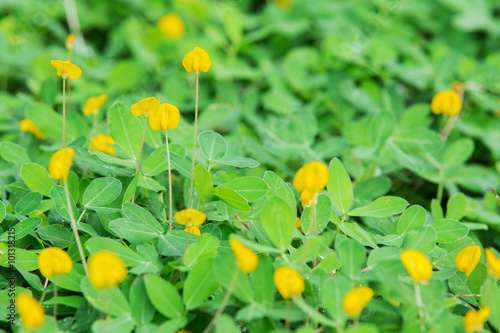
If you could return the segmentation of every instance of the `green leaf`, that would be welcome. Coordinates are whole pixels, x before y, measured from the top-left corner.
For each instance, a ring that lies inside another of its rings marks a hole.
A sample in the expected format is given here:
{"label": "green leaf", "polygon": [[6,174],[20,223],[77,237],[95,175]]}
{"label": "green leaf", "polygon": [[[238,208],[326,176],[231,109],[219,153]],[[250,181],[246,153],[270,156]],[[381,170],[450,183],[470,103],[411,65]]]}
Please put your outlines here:
{"label": "green leaf", "polygon": [[25,148],[15,143],[9,142],[2,142],[0,145],[0,156],[7,161],[11,162],[15,164],[19,167],[26,163],[30,163],[30,159]]}
{"label": "green leaf", "polygon": [[127,188],[123,196],[122,203],[130,202],[135,193],[137,189],[138,180],[140,176],[140,173],[137,173],[132,179]]}
{"label": "green leaf", "polygon": [[18,271],[22,276],[27,283],[36,290],[42,292],[43,290],[43,286],[38,275],[29,272],[14,264],[14,265]]}
{"label": "green leaf", "polygon": [[283,181],[284,180],[272,171],[266,171],[264,175],[264,180],[269,186],[269,191],[266,197],[270,198],[274,196],[282,198],[286,202],[290,208],[292,215],[296,215],[297,206],[295,197],[290,187]]}
{"label": "green leaf", "polygon": [[183,296],[183,300],[187,310],[195,309],[200,303],[212,295],[217,289],[219,285],[213,274],[207,273],[211,271],[213,264],[213,258],[206,258],[196,262],[191,269],[184,283]]}
{"label": "green leaf", "polygon": [[116,102],[109,108],[107,117],[109,126],[109,131],[115,142],[122,147],[123,151],[132,159],[137,160],[140,152],[142,139],[143,127],[140,120],[131,113],[129,107],[120,102]]}
{"label": "green leaf", "polygon": [[[50,106],[42,104],[34,104],[26,107],[26,112],[27,118],[29,118],[38,129],[47,136],[52,138],[61,139],[62,137],[62,122],[63,124],[62,114],[56,113]],[[71,128],[67,128],[66,139],[75,137]]]}
{"label": "green leaf", "polygon": [[249,158],[234,156],[225,156],[216,160],[216,163],[224,165],[237,167],[240,168],[255,168],[259,166],[260,164],[259,162],[253,159]]}
{"label": "green leaf", "polygon": [[87,241],[84,245],[90,253],[94,253],[101,250],[106,250],[111,251],[120,256],[123,260],[127,266],[136,266],[142,263],[142,258],[135,252],[126,246],[119,242],[110,238],[100,237],[98,238],[92,238]]}
{"label": "green leaf", "polygon": [[329,176],[327,186],[328,191],[335,205],[342,214],[344,214],[348,212],[352,202],[353,196],[353,192],[351,180],[347,172],[342,164],[339,159],[335,158],[331,160],[329,167]]}
{"label": "green leaf", "polygon": [[335,319],[337,323],[342,324],[346,321],[347,317],[343,310],[342,301],[345,295],[351,288],[349,281],[344,276],[340,276],[334,279],[325,279],[321,287],[321,301],[332,318],[336,318]]}
{"label": "green leaf", "polygon": [[338,223],[337,225],[343,233],[356,240],[365,246],[369,246],[375,249],[378,248],[376,240],[372,232],[366,232],[360,225],[356,223],[345,222],[343,223]]}
{"label": "green leaf", "polygon": [[437,237],[437,242],[444,243],[449,243],[465,237],[468,235],[469,231],[468,227],[461,223],[455,220],[449,219],[443,219],[435,222],[431,227],[436,231]]}
{"label": "green leaf", "polygon": [[95,156],[90,154],[88,150],[77,147],[72,147],[75,151],[74,162],[81,167],[85,168],[102,175],[125,176],[134,176],[134,171],[127,169],[121,168],[111,164],[105,163]]}
{"label": "green leaf", "polygon": [[417,230],[409,231],[406,235],[402,245],[402,250],[410,249],[414,249],[426,254],[430,253],[434,248],[436,244],[437,238],[436,231],[432,227],[428,226],[424,226]]}
{"label": "green leaf", "polygon": [[6,215],[6,208],[3,202],[0,199],[0,222],[2,222]]}
{"label": "green leaf", "polygon": [[397,231],[399,235],[405,235],[409,231],[413,230],[417,230],[425,224],[427,216],[424,208],[418,205],[414,205],[409,207],[404,211],[399,220],[397,226]]}
{"label": "green leaf", "polygon": [[91,155],[95,155],[96,156],[102,161],[108,164],[114,164],[118,165],[123,166],[130,169],[135,168],[136,164],[136,161],[131,159],[124,159],[98,151],[90,151]]}
{"label": "green leaf", "polygon": [[137,277],[132,283],[130,287],[129,295],[129,299],[130,303],[132,316],[139,324],[144,325],[150,323],[154,317],[155,311],[154,307],[148,298],[144,280],[142,277]]}
{"label": "green leaf", "polygon": [[[56,279],[56,275],[48,279],[53,283],[57,280],[57,286],[64,289],[81,293],[82,291],[81,285],[83,280],[85,276],[79,274],[75,268],[75,264],[73,268],[69,273],[65,274],[60,274]],[[83,266],[82,269],[83,272]]]}
{"label": "green leaf", "polygon": [[232,189],[242,196],[249,202],[251,202],[260,199],[266,195],[269,191],[269,187],[267,183],[263,179],[253,176],[244,177],[236,178],[225,183],[223,185],[228,188]]}
{"label": "green leaf", "polygon": [[82,200],[82,204],[86,207],[100,207],[109,203],[113,201],[120,195],[122,188],[122,184],[118,179],[110,177],[104,177],[93,180],[85,190]]}
{"label": "green leaf", "polygon": [[162,146],[156,149],[153,153],[146,158],[141,168],[142,173],[146,176],[152,177],[157,175],[163,172],[168,169],[168,163],[166,157],[163,153],[166,147]]}
{"label": "green leaf", "polygon": [[400,147],[405,150],[409,152],[413,152],[430,153],[437,151],[442,148],[443,142],[439,134],[429,129],[422,127],[416,128],[406,129],[400,130],[392,136],[392,141]]}
{"label": "green leaf", "polygon": [[265,203],[261,213],[261,222],[269,237],[276,247],[282,251],[286,250],[292,239],[293,231],[296,217],[291,212],[287,203],[279,197],[270,197]]}
{"label": "green leaf", "polygon": [[154,229],[158,233],[163,233],[164,229],[163,227],[150,212],[134,203],[130,202],[127,202],[122,205],[123,214],[131,221],[140,224],[144,224],[145,223]]}
{"label": "green leaf", "polygon": [[366,252],[364,247],[358,241],[351,239],[347,238],[343,239],[339,242],[340,238],[337,238],[335,249],[339,260],[342,265],[342,271],[352,279],[356,280],[359,278],[361,269],[364,265],[366,258]]}
{"label": "green leaf", "polygon": [[219,242],[217,238],[209,234],[203,234],[198,237],[197,241],[190,246],[186,251],[184,259],[184,263],[188,268],[201,259],[209,257],[214,257],[217,253],[217,249],[219,246]]}
{"label": "green leaf", "polygon": [[[50,196],[54,202],[54,206],[56,210],[60,215],[62,217],[68,221],[71,221],[71,216],[69,212],[68,202],[67,200],[66,193],[67,193],[65,188],[59,185],[57,185],[52,187],[50,191]],[[70,202],[73,215],[75,222],[78,220],[78,211],[76,207],[75,203],[72,197],[70,197]]]}
{"label": "green leaf", "polygon": [[149,299],[156,309],[167,318],[176,318],[181,317],[184,310],[182,299],[174,286],[167,281],[155,275],[148,274],[144,278],[146,288]]}
{"label": "green leaf", "polygon": [[214,329],[214,333],[240,333],[241,331],[232,318],[232,317],[226,314],[222,314],[219,318],[216,323]]}
{"label": "green leaf", "polygon": [[[160,236],[158,240],[158,252],[165,256],[182,256],[182,252],[184,248],[188,234],[188,233],[181,230],[171,230],[166,234]],[[190,234],[188,240],[189,246],[198,240],[198,236]]]}
{"label": "green leaf", "polygon": [[213,263],[212,272],[220,285],[227,289],[230,285],[235,273],[237,276],[233,292],[237,298],[246,303],[252,303],[254,298],[253,291],[247,275],[242,272],[236,265],[236,259],[234,253],[232,252],[219,252],[216,257]]}
{"label": "green leaf", "polygon": [[394,129],[394,117],[391,113],[387,112],[382,112],[373,116],[369,124],[369,128],[368,133],[370,142],[376,145],[382,144],[392,133]]}
{"label": "green leaf", "polygon": [[[326,227],[330,220],[332,213],[333,209],[331,199],[326,195],[319,195],[317,201],[316,207],[314,208],[311,206],[306,207],[303,212],[301,218],[301,228],[303,232],[307,235],[314,235],[314,218],[316,218],[316,234],[320,234]],[[313,211],[316,210],[314,217]]]}
{"label": "green leaf", "polygon": [[[120,289],[117,287],[106,289],[96,290],[92,285],[88,277],[87,277],[82,280],[81,284],[81,288],[84,295],[87,301],[102,312],[114,316],[130,316],[130,308],[127,300]],[[103,299],[106,299],[106,302],[103,302]]]}
{"label": "green leaf", "polygon": [[448,219],[459,220],[465,215],[467,208],[467,200],[466,196],[462,193],[457,193],[450,198],[447,203],[446,218]]}
{"label": "green leaf", "polygon": [[32,212],[40,206],[42,200],[42,196],[40,193],[36,192],[30,192],[18,201],[14,209],[19,215],[27,215]]}
{"label": "green leaf", "polygon": [[53,179],[49,175],[48,171],[40,165],[33,163],[26,163],[21,168],[21,173],[23,180],[28,187],[32,190],[40,193],[48,197],[50,196],[50,190],[55,183]]}
{"label": "green leaf", "polygon": [[109,223],[109,229],[115,233],[121,238],[128,240],[132,244],[142,244],[156,238],[160,235],[157,231],[150,226],[146,224],[142,223],[136,223],[129,220],[125,218],[120,218],[114,220]]}
{"label": "green leaf", "polygon": [[470,138],[462,138],[455,141],[447,147],[444,153],[442,160],[443,167],[448,168],[452,168],[462,164],[466,162],[470,158],[474,151],[474,141]]}
{"label": "green leaf", "polygon": [[[190,179],[191,177],[191,165],[190,165],[183,160],[180,156],[173,152],[170,152],[170,157],[172,166],[182,175]],[[166,159],[166,151],[162,151],[165,157]]]}
{"label": "green leaf", "polygon": [[[38,269],[38,256],[36,253],[28,251],[24,249],[18,248],[10,248],[15,254],[15,261],[16,265],[27,271],[32,271]],[[0,265],[6,267],[10,267],[10,263],[8,261],[8,255],[2,255],[0,258]]]}
{"label": "green leaf", "polygon": [[329,232],[318,236],[310,238],[302,245],[298,249],[292,253],[291,259],[293,263],[298,264],[306,263],[310,261],[321,254],[327,249],[328,249],[334,238],[334,234],[331,232]]}
{"label": "green leaf", "polygon": [[201,165],[196,165],[194,172],[194,180],[197,192],[206,204],[211,201],[213,190],[213,179],[211,174],[206,168]]}
{"label": "green leaf", "polygon": [[391,196],[385,196],[379,198],[367,205],[363,207],[357,208],[349,212],[349,216],[379,217],[388,217],[397,214],[401,213],[409,204],[405,199],[399,197]]}
{"label": "green leaf", "polygon": [[[42,223],[42,219],[39,217],[32,217],[21,221],[14,226],[14,237],[15,241],[19,240],[26,236],[33,231]],[[0,241],[5,241],[11,240],[13,235],[11,231],[7,230],[0,237]]]}
{"label": "green leaf", "polygon": [[99,319],[92,323],[92,332],[97,332],[118,333],[129,333],[133,331],[135,324],[133,319],[128,315],[123,315],[115,318],[105,319]]}
{"label": "green leaf", "polygon": [[223,186],[219,186],[213,189],[213,194],[225,202],[232,207],[239,210],[249,211],[250,207],[246,199],[235,191],[227,187]]}
{"label": "green leaf", "polygon": [[227,144],[224,138],[218,133],[211,130],[201,132],[198,136],[198,141],[201,151],[208,161],[211,163],[218,159],[223,157],[227,152]]}
{"label": "green leaf", "polygon": [[436,200],[438,199],[432,199],[431,204],[431,212],[433,220],[436,221],[444,218],[443,210],[442,209],[441,204]]}
{"label": "green leaf", "polygon": [[274,297],[276,289],[273,281],[273,277],[274,269],[271,261],[267,255],[259,255],[259,262],[257,267],[254,271],[250,273],[251,277],[251,280],[255,294],[255,300],[260,303],[264,305],[272,305],[274,301]]}
{"label": "green leaf", "polygon": [[[500,286],[491,279],[485,283],[489,283],[489,286],[484,285],[483,290],[489,290],[489,302],[488,304],[491,308],[491,313],[489,318],[489,322],[498,330],[500,330]],[[484,296],[484,291],[483,294]]]}

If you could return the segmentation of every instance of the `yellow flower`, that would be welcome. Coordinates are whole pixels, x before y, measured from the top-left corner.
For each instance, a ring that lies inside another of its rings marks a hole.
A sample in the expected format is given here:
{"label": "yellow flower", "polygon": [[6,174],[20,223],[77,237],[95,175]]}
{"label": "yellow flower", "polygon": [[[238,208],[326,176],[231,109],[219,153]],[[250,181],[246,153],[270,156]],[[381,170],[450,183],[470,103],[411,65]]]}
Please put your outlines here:
{"label": "yellow flower", "polygon": [[200,70],[206,72],[210,69],[211,63],[210,58],[207,52],[202,49],[196,46],[193,50],[188,52],[184,57],[182,63],[187,72],[191,72],[195,71],[197,74]]}
{"label": "yellow flower", "polygon": [[190,226],[192,227],[187,227],[183,230],[186,232],[188,232],[195,235],[200,236],[201,234],[200,229],[196,226]]}
{"label": "yellow flower", "polygon": [[45,323],[46,317],[45,310],[44,312],[43,308],[37,300],[29,294],[25,292],[21,292],[17,297],[16,303],[19,314],[24,325],[28,329],[33,329],[41,326]]}
{"label": "yellow flower", "polygon": [[97,114],[99,111],[99,109],[102,105],[108,98],[108,96],[103,94],[95,97],[90,97],[86,102],[83,108],[83,112],[85,116],[93,115]]}
{"label": "yellow flower", "polygon": [[66,48],[70,51],[72,51],[74,47],[75,34],[69,33],[65,41]]}
{"label": "yellow flower", "polygon": [[293,184],[296,190],[301,193],[300,197],[302,202],[306,205],[309,205],[313,203],[314,196],[325,188],[328,180],[328,167],[323,163],[316,161],[312,161],[302,166],[297,172],[293,180]]}
{"label": "yellow flower", "polygon": [[51,64],[55,67],[57,71],[57,75],[61,76],[64,79],[68,78],[68,77],[73,80],[77,79],[81,76],[82,72],[80,68],[69,61],[53,60],[51,60]]}
{"label": "yellow flower", "polygon": [[72,270],[73,264],[71,259],[69,255],[63,250],[59,248],[55,247],[48,247],[41,251],[38,257],[38,263],[39,269],[41,273],[45,278],[49,278],[54,275],[56,276],[63,273],[67,274]]}
{"label": "yellow flower", "polygon": [[244,245],[238,240],[233,238],[229,241],[230,245],[233,250],[237,260],[238,265],[245,274],[249,273],[253,271],[257,268],[259,259],[258,255]]}
{"label": "yellow flower", "polygon": [[66,147],[59,150],[54,153],[51,158],[49,162],[48,169],[49,173],[54,179],[58,180],[60,179],[67,180],[68,175],[71,167],[74,155],[74,149]]}
{"label": "yellow flower", "polygon": [[481,256],[481,248],[477,245],[472,245],[464,248],[458,253],[455,259],[455,263],[459,271],[465,272],[467,278],[472,272],[475,268],[479,261]]}
{"label": "yellow flower", "polygon": [[448,89],[437,93],[433,98],[431,102],[431,109],[433,113],[437,115],[440,114],[445,114],[451,116],[456,116],[460,111],[462,107],[462,101],[459,95],[456,91],[451,89]]}
{"label": "yellow flower", "polygon": [[372,289],[368,287],[364,286],[360,286],[353,289],[346,293],[342,301],[342,305],[345,312],[352,318],[356,317],[360,314],[362,310],[370,301],[373,297],[374,293]]}
{"label": "yellow flower", "polygon": [[276,5],[278,5],[281,9],[286,10],[288,10],[291,6],[291,0],[275,0]]}
{"label": "yellow flower", "polygon": [[400,258],[403,264],[408,272],[415,282],[424,281],[428,281],[431,277],[433,268],[432,264],[428,258],[422,253],[416,250],[410,249],[411,250],[406,250],[401,253]]}
{"label": "yellow flower", "polygon": [[490,269],[495,275],[497,279],[500,279],[500,256],[498,259],[495,255],[491,249],[487,248],[486,250],[485,248],[485,257]]}
{"label": "yellow flower", "polygon": [[206,219],[206,214],[195,209],[190,208],[186,208],[176,213],[174,217],[178,224],[185,225],[188,227],[201,225]]}
{"label": "yellow flower", "polygon": [[150,113],[160,106],[161,102],[161,101],[154,97],[148,97],[137,102],[130,107],[131,112],[135,116],[139,116],[148,117]]}
{"label": "yellow flower", "polygon": [[160,31],[168,37],[177,39],[182,37],[185,32],[185,27],[183,22],[179,15],[175,13],[169,13],[162,17],[158,22],[158,27]]}
{"label": "yellow flower", "polygon": [[169,128],[174,129],[177,127],[180,119],[180,113],[177,107],[172,104],[164,103],[151,112],[149,119],[149,124],[151,128],[155,131],[157,131],[161,129],[166,130]]}
{"label": "yellow flower", "polygon": [[32,133],[36,138],[41,140],[45,139],[46,136],[36,127],[30,119],[26,118],[27,119],[23,119],[20,123],[20,130],[23,131],[27,131]]}
{"label": "yellow flower", "polygon": [[491,312],[491,308],[488,306],[479,309],[477,312],[472,309],[468,310],[465,315],[463,319],[463,324],[465,328],[466,332],[481,332],[483,329],[484,322],[487,320]]}
{"label": "yellow flower", "polygon": [[273,279],[276,286],[279,292],[285,300],[289,298],[289,297],[301,294],[304,290],[305,286],[304,281],[302,277],[298,272],[291,268],[286,266],[281,266],[274,272]]}
{"label": "yellow flower", "polygon": [[300,230],[301,226],[301,221],[299,217],[296,217],[295,225],[294,226],[295,228]]}
{"label": "yellow flower", "polygon": [[104,134],[99,134],[93,137],[90,143],[90,149],[99,151],[107,153],[111,155],[115,155],[116,152],[115,149],[108,145],[115,144],[115,142],[109,134],[106,134],[102,133]]}
{"label": "yellow flower", "polygon": [[88,272],[90,281],[95,289],[111,288],[117,285],[127,277],[128,271],[122,258],[113,252],[102,250],[90,255],[88,263]]}

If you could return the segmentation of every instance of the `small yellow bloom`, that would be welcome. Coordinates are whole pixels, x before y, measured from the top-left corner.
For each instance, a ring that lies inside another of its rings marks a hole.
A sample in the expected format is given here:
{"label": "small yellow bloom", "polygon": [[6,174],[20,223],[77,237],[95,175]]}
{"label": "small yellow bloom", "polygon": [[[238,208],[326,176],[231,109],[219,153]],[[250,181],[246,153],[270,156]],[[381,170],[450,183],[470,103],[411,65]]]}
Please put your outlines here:
{"label": "small yellow bloom", "polygon": [[202,49],[196,46],[193,50],[188,52],[184,57],[182,63],[187,72],[191,72],[195,71],[197,74],[200,70],[206,72],[210,69],[211,63],[210,58],[207,52]]}
{"label": "small yellow bloom", "polygon": [[297,217],[295,223],[294,228],[295,226],[295,228],[300,230],[301,226],[301,221],[299,217]]}
{"label": "small yellow bloom", "polygon": [[443,114],[447,115],[451,117],[458,115],[462,107],[462,101],[459,95],[456,91],[451,89],[448,89],[437,93],[433,98],[431,102],[431,109],[433,113],[437,115],[439,114]]}
{"label": "small yellow bloom", "polygon": [[238,240],[233,238],[229,241],[230,245],[233,250],[237,260],[238,265],[245,274],[247,274],[253,271],[257,268],[259,259],[258,255],[244,245]]}
{"label": "small yellow bloom", "polygon": [[352,318],[356,317],[360,314],[362,310],[370,301],[373,297],[374,293],[372,289],[368,287],[364,286],[360,286],[353,289],[346,293],[342,301],[342,305],[345,312]]}
{"label": "small yellow bloom", "polygon": [[27,119],[23,119],[20,123],[20,130],[23,131],[27,131],[32,133],[37,139],[42,140],[46,138],[45,134],[42,133],[34,124],[30,119],[26,118]]}
{"label": "small yellow bloom", "polygon": [[108,98],[108,96],[104,94],[94,97],[90,97],[86,102],[83,108],[83,112],[85,116],[93,115],[97,114],[99,111],[99,109],[102,105]]}
{"label": "small yellow bloom", "polygon": [[151,128],[155,131],[157,131],[161,129],[166,130],[169,128],[174,129],[177,127],[180,119],[180,113],[177,107],[172,104],[164,103],[151,112],[149,119],[149,124]]}
{"label": "small yellow bloom", "polygon": [[131,112],[135,116],[139,116],[148,117],[150,113],[160,106],[161,102],[160,100],[154,97],[148,97],[137,102],[130,107]]}
{"label": "small yellow bloom", "polygon": [[403,264],[408,272],[415,282],[426,281],[430,280],[432,273],[433,269],[432,264],[428,258],[422,253],[416,250],[410,249],[411,250],[406,250],[401,253],[400,258]]}
{"label": "small yellow bloom", "polygon": [[312,204],[315,195],[324,189],[327,183],[328,179],[328,167],[323,163],[316,161],[312,161],[302,166],[297,172],[293,180],[293,184],[296,190],[301,193],[300,197],[302,202],[306,205]]}
{"label": "small yellow bloom", "polygon": [[74,155],[74,149],[66,147],[59,150],[54,153],[51,158],[49,162],[48,169],[49,173],[54,179],[58,180],[60,179],[67,180],[68,175],[71,167]]}
{"label": "small yellow bloom", "polygon": [[95,289],[111,288],[119,284],[127,277],[128,271],[126,266],[121,257],[114,253],[106,250],[102,250],[90,255],[88,263],[88,272],[90,281]]}
{"label": "small yellow bloom", "polygon": [[195,209],[190,208],[186,208],[176,213],[174,217],[177,223],[178,223],[182,225],[186,225],[186,227],[196,226],[200,226],[206,219],[206,214]]}
{"label": "small yellow bloom", "polygon": [[46,317],[45,310],[44,312],[43,308],[37,300],[29,294],[25,292],[21,292],[17,297],[16,303],[18,311],[24,326],[28,329],[33,329],[41,326],[45,323]]}
{"label": "small yellow bloom", "polygon": [[69,61],[53,60],[51,60],[51,64],[55,67],[57,71],[57,75],[61,76],[64,79],[68,78],[68,77],[73,80],[77,79],[81,76],[82,72],[80,68]]}
{"label": "small yellow bloom", "polygon": [[106,134],[102,133],[104,134],[99,134],[93,137],[90,143],[90,149],[99,151],[110,154],[111,155],[115,155],[116,152],[115,149],[110,146],[111,144],[115,144],[115,142],[109,134]]}
{"label": "small yellow bloom", "polygon": [[481,248],[477,245],[472,245],[464,248],[458,253],[455,259],[455,263],[459,271],[465,272],[467,278],[472,272],[475,268],[479,261],[481,256]]}
{"label": "small yellow bloom", "polygon": [[183,230],[186,232],[190,232],[189,233],[199,236],[201,235],[201,232],[199,228],[197,227],[199,226],[190,226],[192,227],[187,227]]}
{"label": "small yellow bloom", "polygon": [[71,33],[69,33],[65,41],[66,48],[70,51],[72,51],[74,49],[74,45],[75,35]]}
{"label": "small yellow bloom", "polygon": [[55,247],[48,247],[41,251],[38,257],[38,263],[39,269],[41,273],[45,278],[49,278],[54,275],[56,276],[64,273],[65,274],[69,273],[72,269],[73,265],[72,261],[69,255],[63,250],[59,248]]}
{"label": "small yellow bloom", "polygon": [[276,286],[279,292],[285,300],[289,298],[289,297],[301,294],[304,290],[305,286],[304,281],[301,275],[295,270],[289,267],[285,266],[281,266],[274,272],[273,279]]}
{"label": "small yellow bloom", "polygon": [[179,15],[175,13],[169,13],[162,17],[158,22],[158,27],[161,32],[168,37],[176,39],[180,38],[184,35],[185,31],[185,27],[183,22]]}
{"label": "small yellow bloom", "polygon": [[291,0],[275,0],[276,5],[278,5],[281,9],[286,10],[288,10],[291,6]]}
{"label": "small yellow bloom", "polygon": [[498,259],[495,255],[491,249],[487,248],[486,250],[485,248],[485,257],[490,269],[495,275],[497,279],[500,279],[500,256]]}
{"label": "small yellow bloom", "polygon": [[491,308],[488,306],[479,309],[477,312],[472,309],[468,310],[465,315],[463,319],[463,324],[465,328],[466,332],[481,332],[483,329],[484,322],[487,320],[491,312]]}

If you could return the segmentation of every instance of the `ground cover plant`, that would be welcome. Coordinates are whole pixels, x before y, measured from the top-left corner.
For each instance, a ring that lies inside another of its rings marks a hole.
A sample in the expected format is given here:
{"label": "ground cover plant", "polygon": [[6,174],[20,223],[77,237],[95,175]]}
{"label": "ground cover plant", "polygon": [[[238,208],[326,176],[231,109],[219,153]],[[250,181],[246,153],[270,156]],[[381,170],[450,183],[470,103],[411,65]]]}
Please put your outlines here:
{"label": "ground cover plant", "polygon": [[500,199],[497,195],[500,176],[500,4],[493,1],[440,0],[278,1],[200,0],[152,1],[2,1],[0,2],[0,332],[215,332],[219,333],[248,332],[497,332],[500,328]]}

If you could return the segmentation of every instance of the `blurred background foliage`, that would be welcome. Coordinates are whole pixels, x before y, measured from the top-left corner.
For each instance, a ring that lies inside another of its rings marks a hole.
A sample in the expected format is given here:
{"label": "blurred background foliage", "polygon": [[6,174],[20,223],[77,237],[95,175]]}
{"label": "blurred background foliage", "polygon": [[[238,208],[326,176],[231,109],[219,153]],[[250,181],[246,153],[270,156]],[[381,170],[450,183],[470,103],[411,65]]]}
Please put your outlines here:
{"label": "blurred background foliage", "polygon": [[[82,105],[90,96],[109,94],[104,110],[118,100],[128,105],[150,95],[179,107],[182,119],[178,130],[172,133],[172,141],[189,149],[192,138],[195,75],[187,75],[181,64],[183,55],[195,46],[205,49],[212,59],[212,67],[200,80],[200,130],[213,129],[225,135],[231,152],[257,159],[261,164],[258,168],[241,170],[245,174],[262,176],[265,170],[273,170],[289,181],[299,166],[310,160],[328,161],[335,156],[341,157],[356,186],[358,205],[389,192],[428,209],[441,179],[444,184],[444,200],[460,191],[467,195],[467,220],[483,223],[498,231],[500,217],[492,186],[498,186],[500,163],[500,2],[492,0],[466,0],[412,1],[408,0],[302,1],[248,1],[239,0],[158,1],[123,0],[119,1],[77,1],[77,11],[85,44],[77,45],[71,60],[83,69],[83,78],[70,83],[69,109],[76,132],[87,133],[92,121],[81,116]],[[30,105],[43,103],[56,110],[62,109],[61,83],[49,61],[69,58],[64,41],[69,32],[63,1],[3,0],[0,5],[0,140],[16,142],[26,147],[33,161],[45,164],[56,147],[38,143],[30,134],[18,131],[19,121],[26,117]],[[464,104],[459,120],[445,142],[438,136],[448,118],[432,115],[429,105],[432,96],[440,90],[449,89],[456,80],[464,83]],[[162,34],[157,25],[158,19],[170,12],[178,13],[185,25],[186,33],[181,39],[172,39]],[[1,164],[0,187],[3,196],[17,169],[9,164]],[[500,247],[500,239],[496,233],[479,233],[483,243]]]}

